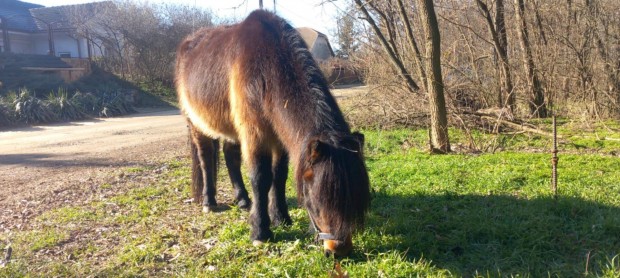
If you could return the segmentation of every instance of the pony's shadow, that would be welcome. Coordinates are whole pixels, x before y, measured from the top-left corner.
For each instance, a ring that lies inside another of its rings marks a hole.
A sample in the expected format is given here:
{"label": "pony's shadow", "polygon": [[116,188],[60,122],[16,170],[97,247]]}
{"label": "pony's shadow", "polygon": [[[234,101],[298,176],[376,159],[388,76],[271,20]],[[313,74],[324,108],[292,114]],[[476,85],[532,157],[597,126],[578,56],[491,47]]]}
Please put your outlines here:
{"label": "pony's shadow", "polygon": [[[366,263],[370,256],[396,252],[410,262],[419,262],[421,258],[433,266],[444,269],[457,276],[473,276],[486,273],[492,276],[512,275],[555,276],[567,277],[582,276],[587,265],[590,274],[601,273],[601,266],[609,263],[610,259],[620,253],[620,208],[575,197],[560,197],[556,199],[549,197],[530,199],[500,195],[461,195],[455,194],[398,196],[376,193],[373,198],[365,229],[354,238],[355,249],[347,259],[353,263]],[[302,228],[292,229],[288,227],[276,230],[275,242],[302,240],[310,243],[314,238],[307,217],[295,220]],[[296,198],[287,198],[290,208],[298,207]]]}
{"label": "pony's shadow", "polygon": [[417,262],[421,258],[435,266],[445,269],[458,276],[471,276],[481,273],[540,275],[581,276],[586,268],[592,273],[620,253],[620,208],[573,197],[527,199],[507,196],[461,195],[452,194],[432,195],[395,196],[378,193],[374,196],[365,231],[359,235],[358,245],[349,259],[360,263],[368,261],[368,254],[378,254],[396,251],[411,262]]}
{"label": "pony's shadow", "polygon": [[212,207],[209,208],[210,211],[208,212],[215,213],[219,213],[231,210],[232,209],[232,205],[231,204],[223,203],[218,203],[216,206]]}

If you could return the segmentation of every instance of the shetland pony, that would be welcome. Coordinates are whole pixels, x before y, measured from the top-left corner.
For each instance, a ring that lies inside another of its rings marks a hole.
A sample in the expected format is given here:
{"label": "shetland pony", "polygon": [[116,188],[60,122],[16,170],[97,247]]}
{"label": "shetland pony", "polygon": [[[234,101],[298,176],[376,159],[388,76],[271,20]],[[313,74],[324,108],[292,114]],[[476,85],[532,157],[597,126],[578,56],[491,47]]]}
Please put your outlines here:
{"label": "shetland pony", "polygon": [[326,254],[347,255],[352,248],[352,233],[363,225],[366,212],[369,206],[369,180],[363,157],[363,134],[352,133],[328,87],[327,82],[298,32],[283,19],[267,11],[258,10],[253,12],[243,21],[234,25],[202,29],[187,37],[177,49],[176,87],[181,108],[188,120],[192,145],[194,195],[202,195],[202,205],[208,209],[215,206],[215,175],[219,138],[225,141],[224,152],[237,194],[236,198],[240,205],[250,205],[239,173],[241,157],[248,169],[253,195],[250,214],[251,238],[256,246],[274,237],[269,225],[291,224],[286,201],[285,190],[289,160],[294,165],[299,203],[307,209],[311,223],[322,240]]}

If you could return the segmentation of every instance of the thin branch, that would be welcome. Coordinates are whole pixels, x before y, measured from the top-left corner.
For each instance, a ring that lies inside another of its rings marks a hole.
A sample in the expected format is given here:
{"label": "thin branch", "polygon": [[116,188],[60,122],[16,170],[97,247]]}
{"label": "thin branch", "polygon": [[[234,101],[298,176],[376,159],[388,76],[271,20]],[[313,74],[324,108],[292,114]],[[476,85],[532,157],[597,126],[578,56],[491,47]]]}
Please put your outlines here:
{"label": "thin branch", "polygon": [[415,92],[419,91],[419,87],[412,78],[410,73],[407,70],[402,62],[391,48],[385,37],[376,23],[370,14],[368,10],[361,0],[355,0],[356,5],[365,16],[364,20],[366,20],[371,26],[371,27],[379,39],[380,42],[384,49],[387,53],[389,58],[393,65],[395,67],[407,84],[410,91]]}

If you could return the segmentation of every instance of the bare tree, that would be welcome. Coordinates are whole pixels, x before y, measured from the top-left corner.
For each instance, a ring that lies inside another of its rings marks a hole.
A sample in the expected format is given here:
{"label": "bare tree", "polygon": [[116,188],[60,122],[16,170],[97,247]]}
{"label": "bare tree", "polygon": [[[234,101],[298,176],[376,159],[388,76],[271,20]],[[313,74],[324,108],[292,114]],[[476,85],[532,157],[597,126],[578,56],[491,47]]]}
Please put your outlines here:
{"label": "bare tree", "polygon": [[523,65],[527,82],[527,90],[530,98],[529,105],[530,113],[537,117],[543,118],[548,116],[542,84],[538,76],[534,62],[528,34],[527,24],[525,18],[525,5],[523,0],[514,0],[516,12],[515,13],[515,18],[518,28],[517,32],[520,42],[523,59]]}
{"label": "bare tree", "polygon": [[513,111],[516,105],[516,104],[511,75],[510,63],[508,57],[508,44],[505,20],[505,9],[503,0],[496,0],[495,5],[495,21],[493,21],[492,16],[487,4],[480,0],[475,1],[487,23],[487,27],[491,36],[495,51],[495,54],[498,58],[499,84],[500,82],[499,90],[497,96],[497,106],[500,107],[508,106]]}
{"label": "bare tree", "polygon": [[[431,151],[438,153],[446,153],[450,151],[450,147],[447,123],[447,112],[444,94],[444,87],[441,66],[441,43],[438,23],[432,0],[424,0],[415,2],[399,0],[394,1],[390,0],[362,2],[362,0],[355,0],[357,7],[364,16],[363,18],[369,25],[396,72],[406,85],[409,92],[414,93],[418,92],[420,88],[414,80],[412,72],[417,71],[418,77],[427,93],[429,104],[430,125],[429,140]],[[422,28],[420,36],[424,37],[425,47],[425,57],[423,57],[414,32],[412,17],[408,12],[408,8],[413,12],[416,6]]]}
{"label": "bare tree", "polygon": [[[597,3],[590,0],[585,0],[585,4],[587,9],[587,25],[592,35],[592,38],[603,65],[603,71],[607,82],[607,90],[603,89],[609,96],[610,100],[615,103],[615,113],[620,116],[620,55],[616,55],[618,56],[615,61],[610,56],[608,44],[603,39],[609,37],[610,20],[606,20],[605,16],[600,13],[600,3]],[[612,52],[620,51],[620,43],[616,37],[616,45],[612,47]]]}
{"label": "bare tree", "polygon": [[370,13],[366,5],[367,4],[372,7],[374,11],[378,13],[382,18],[387,19],[386,15],[370,2],[366,3],[362,3],[362,0],[354,0],[357,6],[364,16],[364,20],[368,22],[378,39],[394,68],[400,75],[407,85],[409,92],[417,92],[420,88],[413,79],[409,69],[406,68],[401,58],[399,57],[397,47],[393,38],[388,40],[390,34],[394,35],[394,31],[388,23],[387,28],[386,35],[381,29]]}
{"label": "bare tree", "polygon": [[426,38],[426,77],[427,91],[429,96],[430,120],[431,127],[430,132],[431,149],[434,152],[446,153],[450,151],[450,146],[448,133],[447,116],[444,94],[444,88],[441,67],[441,41],[438,22],[434,7],[433,0],[419,0],[421,21]]}
{"label": "bare tree", "polygon": [[172,87],[173,77],[173,67],[177,45],[183,38],[198,28],[213,25],[211,12],[203,10],[198,10],[188,6],[178,5],[154,5],[146,3],[119,2],[114,4],[107,2],[92,16],[87,16],[84,10],[75,10],[72,16],[73,20],[80,23],[74,25],[79,26],[78,32],[83,36],[88,38],[91,44],[104,54],[103,58],[98,60],[106,69],[118,73],[124,78],[155,83],[160,83],[168,87]]}

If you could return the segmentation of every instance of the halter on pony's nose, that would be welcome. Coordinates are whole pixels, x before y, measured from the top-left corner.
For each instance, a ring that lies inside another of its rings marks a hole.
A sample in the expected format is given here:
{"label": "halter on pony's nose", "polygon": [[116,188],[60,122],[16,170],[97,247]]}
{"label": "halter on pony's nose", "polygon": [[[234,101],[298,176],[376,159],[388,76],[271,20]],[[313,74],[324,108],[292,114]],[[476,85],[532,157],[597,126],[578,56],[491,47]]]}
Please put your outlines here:
{"label": "halter on pony's nose", "polygon": [[316,223],[310,212],[308,212],[312,225],[316,232],[315,242],[323,241],[323,247],[325,251],[325,255],[329,257],[332,253],[336,256],[345,256],[349,254],[352,248],[352,243],[350,237],[345,240],[341,240],[337,238],[337,237],[330,233],[326,233],[322,232]]}
{"label": "halter on pony's nose", "polygon": [[311,223],[316,232],[315,241],[326,240],[334,240],[338,239],[333,235],[334,234],[321,232],[320,228],[319,228],[309,211],[308,213],[310,220]]}

